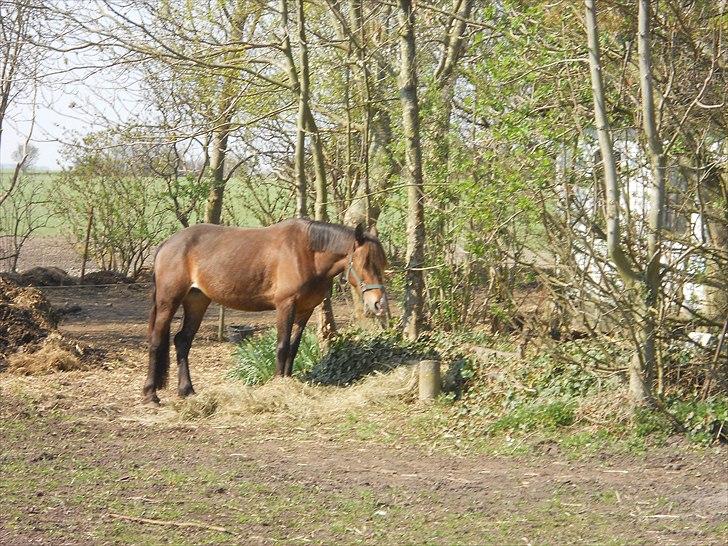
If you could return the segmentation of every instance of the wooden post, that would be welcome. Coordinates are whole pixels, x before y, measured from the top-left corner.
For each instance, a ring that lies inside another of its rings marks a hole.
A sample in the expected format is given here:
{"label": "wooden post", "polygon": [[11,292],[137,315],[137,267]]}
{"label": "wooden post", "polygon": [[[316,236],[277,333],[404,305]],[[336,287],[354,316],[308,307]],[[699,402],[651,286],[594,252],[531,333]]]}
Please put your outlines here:
{"label": "wooden post", "polygon": [[419,362],[419,401],[432,401],[441,393],[441,385],[440,362],[436,360],[424,360]]}
{"label": "wooden post", "polygon": [[89,211],[89,214],[86,232],[82,263],[79,283],[82,284],[85,276],[86,266],[88,258],[88,252],[91,232],[93,220],[93,215],[94,211],[92,206]]}
{"label": "wooden post", "polygon": [[225,331],[225,306],[220,305],[219,309],[218,332],[218,341],[225,341],[225,335],[224,329]]}

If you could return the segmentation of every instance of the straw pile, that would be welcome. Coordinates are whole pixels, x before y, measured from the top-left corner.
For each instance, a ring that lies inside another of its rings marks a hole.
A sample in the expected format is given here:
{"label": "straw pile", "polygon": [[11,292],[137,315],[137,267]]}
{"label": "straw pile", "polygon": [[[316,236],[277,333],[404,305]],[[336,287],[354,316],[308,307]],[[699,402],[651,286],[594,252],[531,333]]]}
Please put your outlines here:
{"label": "straw pile", "polygon": [[211,388],[194,397],[176,402],[175,408],[182,419],[196,419],[214,416],[221,419],[268,414],[278,414],[293,417],[323,420],[336,417],[358,408],[375,406],[393,400],[413,400],[416,395],[417,376],[414,366],[401,366],[388,373],[375,373],[354,385],[344,388],[308,384],[294,379],[275,379],[259,387],[249,387],[241,384],[223,385]]}
{"label": "straw pile", "polygon": [[65,371],[76,369],[85,369],[94,363],[99,355],[98,351],[63,338],[56,329],[58,318],[46,297],[38,289],[22,287],[8,279],[0,277],[0,369],[23,375],[46,374],[56,370]]}

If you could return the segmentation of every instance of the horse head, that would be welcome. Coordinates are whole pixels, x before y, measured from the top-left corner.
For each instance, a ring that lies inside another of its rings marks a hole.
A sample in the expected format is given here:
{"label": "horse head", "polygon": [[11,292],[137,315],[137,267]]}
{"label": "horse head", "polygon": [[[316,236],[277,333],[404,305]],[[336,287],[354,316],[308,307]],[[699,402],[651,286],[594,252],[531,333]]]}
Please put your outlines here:
{"label": "horse head", "polygon": [[388,302],[385,288],[383,281],[386,264],[386,257],[380,241],[376,236],[365,231],[363,224],[359,224],[355,229],[355,242],[344,277],[361,293],[364,303],[365,311],[369,314],[380,316],[388,314]]}

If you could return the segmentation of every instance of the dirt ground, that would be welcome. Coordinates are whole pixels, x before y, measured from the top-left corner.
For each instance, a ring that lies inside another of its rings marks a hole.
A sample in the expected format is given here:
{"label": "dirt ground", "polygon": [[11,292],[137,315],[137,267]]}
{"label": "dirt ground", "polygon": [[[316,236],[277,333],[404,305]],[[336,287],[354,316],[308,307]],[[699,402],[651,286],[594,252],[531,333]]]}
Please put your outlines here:
{"label": "dirt ground", "polygon": [[[428,416],[418,405],[398,402],[313,417],[292,407],[225,419],[187,417],[172,388],[162,392],[163,406],[155,408],[139,404],[145,369],[147,286],[46,288],[54,306],[79,305],[81,310],[65,317],[61,332],[109,350],[101,369],[28,377],[0,373],[0,544],[526,544],[725,544],[728,540],[728,452],[723,448],[695,450],[681,443],[639,455],[602,453],[576,458],[548,448],[541,454],[502,456],[442,449],[416,435],[396,435],[397,423]],[[231,361],[231,344],[216,342],[217,310],[211,307],[190,356],[192,377],[201,400],[213,389],[225,389],[233,380],[225,377]],[[228,323],[265,327],[273,322],[273,314],[228,313]],[[387,431],[373,425],[367,418],[375,413],[394,423]],[[347,305],[337,306],[337,317],[346,316]]]}

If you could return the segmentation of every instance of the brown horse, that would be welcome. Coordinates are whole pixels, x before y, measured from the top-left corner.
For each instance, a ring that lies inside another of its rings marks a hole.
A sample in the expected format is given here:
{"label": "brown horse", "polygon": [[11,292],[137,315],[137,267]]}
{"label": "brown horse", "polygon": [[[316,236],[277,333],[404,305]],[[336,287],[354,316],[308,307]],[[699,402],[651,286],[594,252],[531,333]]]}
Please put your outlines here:
{"label": "brown horse", "polygon": [[157,389],[165,387],[169,368],[170,324],[177,309],[182,305],[184,312],[183,325],[174,338],[178,367],[178,394],[184,397],[194,393],[189,371],[188,356],[192,342],[208,306],[213,301],[230,308],[247,311],[276,310],[278,340],[276,356],[276,376],[290,376],[303,330],[315,307],[321,303],[330,289],[333,277],[345,271],[346,279],[362,293],[366,311],[379,316],[387,312],[387,299],[382,281],[386,260],[382,245],[376,237],[364,231],[361,225],[355,228],[295,218],[259,230],[201,224],[180,231],[160,245],[154,261],[153,303],[149,323],[149,369],[143,392],[146,402],[158,403]]}

